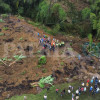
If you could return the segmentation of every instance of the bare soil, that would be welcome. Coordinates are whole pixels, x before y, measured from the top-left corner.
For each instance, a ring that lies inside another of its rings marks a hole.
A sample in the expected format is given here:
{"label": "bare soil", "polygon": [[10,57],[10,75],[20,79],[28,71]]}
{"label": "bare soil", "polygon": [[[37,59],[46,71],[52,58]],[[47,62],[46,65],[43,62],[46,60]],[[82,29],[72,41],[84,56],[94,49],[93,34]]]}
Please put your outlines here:
{"label": "bare soil", "polygon": [[[63,82],[67,82],[71,81],[67,79],[67,78],[83,80],[86,78],[88,78],[90,72],[95,74],[96,73],[100,74],[100,68],[98,67],[100,64],[99,60],[97,58],[93,57],[86,57],[82,56],[81,60],[78,60],[77,55],[80,53],[82,53],[80,44],[81,46],[83,42],[87,40],[81,40],[81,39],[77,37],[78,38],[67,36],[65,37],[57,36],[57,39],[62,40],[64,40],[66,44],[66,47],[56,49],[55,52],[49,52],[47,49],[47,54],[52,56],[47,56],[47,63],[39,68],[37,67],[38,65],[38,61],[39,57],[43,54],[37,54],[37,51],[40,50],[41,52],[42,48],[39,44],[39,37],[37,36],[37,32],[39,32],[41,36],[46,35],[53,39],[53,36],[47,34],[41,30],[29,24],[23,19],[19,21],[18,22],[18,18],[14,16],[12,16],[8,19],[5,19],[5,23],[0,24],[0,29],[2,29],[0,33],[4,33],[4,35],[2,36],[0,36],[0,58],[4,57],[7,51],[9,56],[9,58],[14,58],[12,57],[16,54],[21,54],[21,51],[22,49],[27,57],[27,58],[24,59],[16,62],[16,63],[11,66],[6,66],[2,63],[0,63],[0,100],[5,100],[3,99],[8,98],[14,95],[20,95],[24,93],[34,93],[34,94],[38,93],[37,89],[32,87],[31,87],[30,83],[37,82],[38,82],[41,77],[45,77],[46,76],[51,75],[56,78],[54,83],[57,84]],[[71,48],[70,43],[71,42],[74,44],[72,45],[73,49],[72,50],[68,50],[68,48]],[[7,31],[3,29],[3,27],[8,27]],[[6,61],[7,65],[12,62],[10,61]],[[91,63],[91,58],[94,61],[92,62]],[[45,72],[43,71],[44,69],[45,71]],[[31,43],[31,47],[30,45]],[[31,54],[31,58],[30,56]]]}

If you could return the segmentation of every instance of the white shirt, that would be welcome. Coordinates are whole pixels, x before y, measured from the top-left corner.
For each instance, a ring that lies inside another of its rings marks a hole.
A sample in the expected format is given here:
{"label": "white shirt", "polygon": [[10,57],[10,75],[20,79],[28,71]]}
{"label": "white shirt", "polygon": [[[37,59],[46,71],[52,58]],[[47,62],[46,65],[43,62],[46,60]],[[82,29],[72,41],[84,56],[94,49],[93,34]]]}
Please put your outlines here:
{"label": "white shirt", "polygon": [[71,93],[70,89],[69,91],[68,89],[68,93]]}
{"label": "white shirt", "polygon": [[44,99],[47,99],[47,97],[48,96],[44,95]]}
{"label": "white shirt", "polygon": [[83,86],[86,84],[82,83],[82,87]]}
{"label": "white shirt", "polygon": [[79,92],[79,90],[76,90],[76,94],[80,93]]}
{"label": "white shirt", "polygon": [[99,87],[98,89],[97,87],[97,92],[100,91]]}
{"label": "white shirt", "polygon": [[84,87],[84,91],[86,91],[86,87]]}

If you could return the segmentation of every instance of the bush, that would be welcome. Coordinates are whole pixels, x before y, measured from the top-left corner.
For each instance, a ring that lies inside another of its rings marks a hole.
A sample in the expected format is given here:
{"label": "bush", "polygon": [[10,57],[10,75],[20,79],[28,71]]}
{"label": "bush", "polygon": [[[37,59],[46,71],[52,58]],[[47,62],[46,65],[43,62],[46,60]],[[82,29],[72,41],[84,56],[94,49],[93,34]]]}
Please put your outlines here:
{"label": "bush", "polygon": [[19,7],[18,10],[18,14],[21,15],[23,14],[24,10],[24,8],[23,7]]}
{"label": "bush", "polygon": [[58,24],[56,24],[53,29],[53,35],[55,35],[59,32],[60,28],[60,25]]}
{"label": "bush", "polygon": [[10,5],[7,4],[3,2],[5,0],[0,0],[0,13],[10,13],[12,10],[10,6]]}
{"label": "bush", "polygon": [[91,9],[89,8],[84,8],[82,11],[82,19],[86,19],[90,17]]}
{"label": "bush", "polygon": [[45,56],[41,56],[38,62],[39,65],[43,65],[46,64],[46,57]]}

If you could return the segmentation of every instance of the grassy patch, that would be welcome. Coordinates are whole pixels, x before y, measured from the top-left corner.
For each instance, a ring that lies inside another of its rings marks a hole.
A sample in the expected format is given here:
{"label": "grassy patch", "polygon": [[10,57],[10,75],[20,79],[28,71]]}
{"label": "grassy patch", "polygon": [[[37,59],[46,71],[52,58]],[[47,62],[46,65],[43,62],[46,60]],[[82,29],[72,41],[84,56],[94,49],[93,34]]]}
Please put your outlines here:
{"label": "grassy patch", "polygon": [[3,23],[5,21],[1,19],[0,18],[0,23]]}
{"label": "grassy patch", "polygon": [[45,30],[43,31],[49,34],[52,34],[54,32],[50,29],[49,29],[44,25],[40,23],[36,23],[32,21],[28,20],[27,22],[32,25],[38,27],[40,29]]}
{"label": "grassy patch", "polygon": [[61,62],[61,66],[64,66],[64,62]]}
{"label": "grassy patch", "polygon": [[2,76],[1,78],[0,76],[0,80],[3,80]]}
{"label": "grassy patch", "polygon": [[3,27],[3,31],[4,29],[5,31],[9,29],[8,27]]}
{"label": "grassy patch", "polygon": [[7,18],[9,16],[6,14],[2,14],[2,16],[1,14],[2,18]]}
{"label": "grassy patch", "polygon": [[19,40],[23,40],[23,37],[22,37],[20,38],[19,39]]}
{"label": "grassy patch", "polygon": [[[55,86],[55,87],[51,87],[49,91],[45,90],[47,89],[43,89],[43,91],[39,94],[35,95],[31,94],[25,94],[21,96],[15,96],[10,99],[5,99],[8,100],[23,100],[24,96],[27,96],[27,99],[30,100],[44,100],[43,97],[46,92],[48,98],[46,99],[49,100],[71,100],[72,94],[68,94],[67,92],[69,84],[70,85],[74,86],[74,90],[76,90],[77,89],[79,85],[80,85],[82,84],[76,82],[74,83],[70,83],[72,84],[66,83],[58,85]],[[86,93],[82,93],[80,96],[79,100],[100,100],[100,94],[95,94],[97,95],[93,96],[87,91]],[[66,89],[66,93],[62,98],[60,95],[61,91],[65,88]],[[57,95],[55,91],[56,88],[60,89],[59,90],[59,92]],[[74,92],[75,94],[75,91]]]}
{"label": "grassy patch", "polygon": [[0,36],[4,36],[5,34],[4,33],[0,33]]}
{"label": "grassy patch", "polygon": [[19,19],[23,19],[25,18],[19,15],[18,18]]}

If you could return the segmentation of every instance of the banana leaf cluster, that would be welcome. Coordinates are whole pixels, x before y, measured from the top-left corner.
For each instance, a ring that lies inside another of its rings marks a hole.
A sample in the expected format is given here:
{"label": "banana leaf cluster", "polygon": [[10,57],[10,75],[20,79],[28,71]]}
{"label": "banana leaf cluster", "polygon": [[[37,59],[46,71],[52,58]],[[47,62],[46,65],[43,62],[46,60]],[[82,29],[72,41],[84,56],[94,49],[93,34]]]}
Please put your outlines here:
{"label": "banana leaf cluster", "polygon": [[44,88],[46,83],[47,84],[53,85],[53,83],[54,79],[51,75],[47,77],[42,77],[44,78],[40,79],[39,83],[38,83],[41,88]]}

